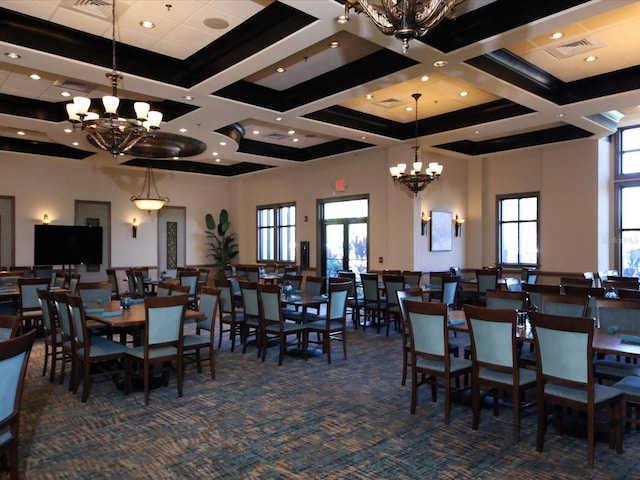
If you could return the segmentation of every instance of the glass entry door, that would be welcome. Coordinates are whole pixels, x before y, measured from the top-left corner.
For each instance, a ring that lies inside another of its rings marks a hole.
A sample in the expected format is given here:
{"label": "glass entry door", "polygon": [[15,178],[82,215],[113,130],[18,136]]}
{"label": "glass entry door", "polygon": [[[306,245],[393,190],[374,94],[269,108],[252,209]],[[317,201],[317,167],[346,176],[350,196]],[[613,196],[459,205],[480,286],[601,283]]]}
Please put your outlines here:
{"label": "glass entry door", "polygon": [[351,270],[358,274],[367,271],[368,267],[368,198],[351,200],[323,202],[321,206],[322,230],[322,275],[326,277],[336,277],[339,270]]}

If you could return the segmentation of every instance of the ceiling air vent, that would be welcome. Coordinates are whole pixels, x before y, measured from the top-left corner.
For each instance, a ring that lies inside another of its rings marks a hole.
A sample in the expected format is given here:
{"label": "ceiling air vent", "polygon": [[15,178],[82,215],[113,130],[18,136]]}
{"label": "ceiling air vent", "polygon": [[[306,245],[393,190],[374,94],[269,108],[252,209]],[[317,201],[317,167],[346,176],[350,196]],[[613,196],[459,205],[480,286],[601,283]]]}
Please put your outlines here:
{"label": "ceiling air vent", "polygon": [[88,93],[94,89],[95,87],[91,85],[77,81],[68,79],[58,80],[54,81],[53,86],[67,90],[71,90],[84,93]]}
{"label": "ceiling air vent", "polygon": [[273,140],[281,140],[289,138],[289,136],[288,135],[276,132],[274,132],[263,136],[265,138]]}
{"label": "ceiling air vent", "polygon": [[390,98],[374,103],[377,105],[384,108],[390,108],[395,107],[401,104],[401,100],[394,98]]}
{"label": "ceiling air vent", "polygon": [[[80,12],[102,19],[111,21],[111,13],[112,5],[111,1],[103,0],[63,0],[61,6],[65,8]],[[118,13],[122,15],[122,9],[118,8]]]}
{"label": "ceiling air vent", "polygon": [[592,36],[580,39],[549,47],[544,50],[556,58],[560,59],[567,58],[578,55],[583,55],[591,51],[604,46],[601,42]]}

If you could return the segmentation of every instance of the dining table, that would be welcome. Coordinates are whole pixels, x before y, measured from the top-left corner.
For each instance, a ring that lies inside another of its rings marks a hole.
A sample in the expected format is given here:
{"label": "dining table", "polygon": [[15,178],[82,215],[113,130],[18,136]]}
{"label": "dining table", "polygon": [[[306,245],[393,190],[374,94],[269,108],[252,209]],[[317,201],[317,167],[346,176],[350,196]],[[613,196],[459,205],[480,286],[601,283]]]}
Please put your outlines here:
{"label": "dining table", "polygon": [[300,291],[296,291],[293,293],[288,295],[284,294],[281,295],[281,304],[290,305],[300,308],[302,313],[302,323],[306,321],[307,312],[308,308],[318,308],[324,303],[328,303],[328,295],[324,294],[320,295],[316,295],[309,293]]}
{"label": "dining table", "polygon": [[[107,325],[113,328],[122,328],[140,326],[144,325],[146,317],[144,302],[135,303],[127,309],[122,309],[119,300],[113,300],[102,304],[94,303],[89,303],[85,308],[85,314],[87,319],[96,321]],[[205,314],[195,310],[185,309],[185,320],[196,320],[206,318]]]}

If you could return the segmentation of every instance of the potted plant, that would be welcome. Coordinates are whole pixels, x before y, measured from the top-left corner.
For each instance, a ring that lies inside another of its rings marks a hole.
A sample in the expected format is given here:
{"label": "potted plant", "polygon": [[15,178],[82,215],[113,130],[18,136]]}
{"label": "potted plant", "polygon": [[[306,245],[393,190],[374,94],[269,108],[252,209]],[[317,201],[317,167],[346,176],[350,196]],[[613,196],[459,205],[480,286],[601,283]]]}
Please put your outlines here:
{"label": "potted plant", "polygon": [[206,256],[212,256],[214,260],[214,264],[216,268],[216,278],[224,278],[224,269],[238,254],[238,247],[235,242],[234,233],[228,233],[230,225],[228,213],[226,209],[222,209],[219,215],[219,219],[217,225],[212,215],[208,213],[205,217],[206,229],[205,234],[209,242],[207,245],[211,252]]}

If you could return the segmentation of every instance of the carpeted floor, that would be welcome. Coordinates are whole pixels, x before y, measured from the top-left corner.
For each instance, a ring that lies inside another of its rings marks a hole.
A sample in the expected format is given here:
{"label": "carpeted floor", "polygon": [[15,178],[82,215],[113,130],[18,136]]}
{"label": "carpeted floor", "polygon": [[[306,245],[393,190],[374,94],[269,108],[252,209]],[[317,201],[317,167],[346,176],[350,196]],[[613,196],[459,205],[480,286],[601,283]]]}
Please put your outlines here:
{"label": "carpeted floor", "polygon": [[[442,402],[431,403],[428,389],[421,390],[417,414],[409,414],[410,385],[400,386],[401,355],[399,334],[389,336],[350,330],[348,340],[348,361],[342,358],[340,345],[335,343],[333,365],[327,365],[325,356],[308,359],[286,357],[283,367],[277,367],[277,349],[271,349],[264,364],[255,357],[255,350],[230,352],[228,342],[217,353],[217,380],[211,380],[207,373],[198,374],[192,365],[186,372],[183,398],[177,398],[174,377],[168,387],[152,390],[150,406],[145,407],[142,392],[125,396],[108,381],[95,381],[87,404],[67,391],[68,376],[63,387],[41,376],[43,353],[41,340],[34,347],[26,379],[21,420],[20,473],[26,479],[274,479],[552,479],[640,479],[640,435],[633,433],[624,437],[625,452],[619,456],[604,443],[597,443],[595,469],[586,467],[586,440],[556,435],[551,427],[547,433],[544,453],[535,452],[535,412],[524,415],[520,443],[512,446],[512,411],[504,408],[497,419],[489,410],[484,410],[478,432],[471,429],[471,407],[462,403],[453,404],[450,425],[444,426]],[[452,339],[463,345],[465,339]]]}

